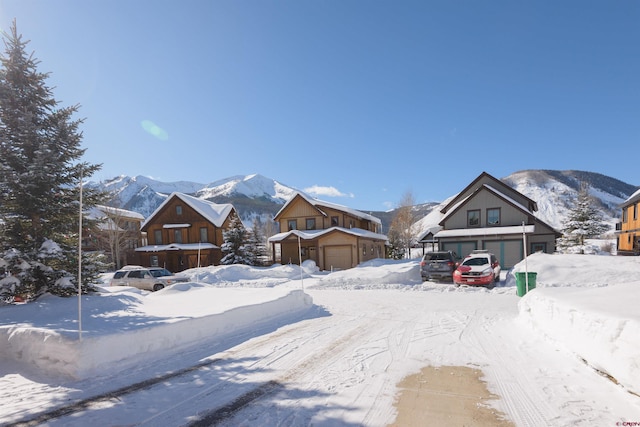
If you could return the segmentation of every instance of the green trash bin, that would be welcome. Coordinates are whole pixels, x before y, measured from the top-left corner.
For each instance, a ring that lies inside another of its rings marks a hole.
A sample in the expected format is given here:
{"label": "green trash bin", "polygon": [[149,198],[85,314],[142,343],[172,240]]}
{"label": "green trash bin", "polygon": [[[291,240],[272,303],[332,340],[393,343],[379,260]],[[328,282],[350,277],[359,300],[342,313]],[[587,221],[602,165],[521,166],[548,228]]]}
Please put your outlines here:
{"label": "green trash bin", "polygon": [[516,277],[517,295],[521,297],[527,293],[527,278],[528,280],[528,290],[533,290],[536,286],[536,282],[537,272],[527,272],[529,273],[521,272],[516,272]]}

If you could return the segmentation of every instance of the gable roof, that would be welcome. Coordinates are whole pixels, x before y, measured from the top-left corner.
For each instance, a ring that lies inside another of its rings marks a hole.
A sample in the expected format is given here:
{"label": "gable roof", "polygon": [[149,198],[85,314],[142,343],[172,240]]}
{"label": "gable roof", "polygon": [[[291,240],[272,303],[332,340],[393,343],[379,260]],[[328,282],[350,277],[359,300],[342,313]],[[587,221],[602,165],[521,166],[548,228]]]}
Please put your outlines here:
{"label": "gable roof", "polygon": [[[483,184],[482,186],[477,188],[474,192],[458,202],[452,209],[443,216],[439,225],[443,226],[447,218],[451,216],[456,212],[469,200],[478,193],[484,189],[490,192],[515,208],[533,217],[535,222],[539,223],[558,233],[554,228],[535,216],[534,212],[515,200],[487,184]],[[498,230],[509,227],[511,226],[501,227],[491,227],[492,230]],[[443,230],[436,233],[438,237],[445,236],[442,232],[447,230]],[[461,230],[468,230],[467,227]]]}
{"label": "gable roof", "polygon": [[538,210],[537,203],[521,193],[520,193],[500,180],[483,171],[479,176],[460,192],[445,206],[441,210],[442,213],[446,213],[452,207],[460,203],[460,197],[476,186],[483,178],[487,178],[495,183],[494,187],[510,192],[515,193],[526,199],[530,207],[531,208],[526,208],[527,211],[534,212]]}
{"label": "gable roof", "polygon": [[300,192],[296,192],[275,215],[274,218],[276,218],[298,197],[303,199],[317,210],[321,214],[326,217],[328,216],[326,212],[322,210],[323,207],[341,211],[361,219],[364,219],[381,225],[382,223],[380,219],[371,215],[345,206],[312,198]]}
{"label": "gable roof", "polygon": [[293,235],[297,236],[304,240],[310,240],[315,239],[333,232],[343,233],[359,237],[388,241],[387,236],[358,228],[331,227],[327,229],[311,230],[291,230],[287,232],[283,232],[272,236],[267,240],[270,242],[280,242],[288,238]]}
{"label": "gable roof", "polygon": [[637,191],[633,193],[630,197],[621,204],[618,206],[621,208],[632,205],[639,201],[640,201],[640,189],[637,190]]}
{"label": "gable roof", "polygon": [[142,226],[144,229],[162,209],[175,198],[179,199],[217,227],[220,228],[229,215],[234,209],[233,205],[229,204],[218,204],[201,199],[181,193],[174,192],[152,213]]}

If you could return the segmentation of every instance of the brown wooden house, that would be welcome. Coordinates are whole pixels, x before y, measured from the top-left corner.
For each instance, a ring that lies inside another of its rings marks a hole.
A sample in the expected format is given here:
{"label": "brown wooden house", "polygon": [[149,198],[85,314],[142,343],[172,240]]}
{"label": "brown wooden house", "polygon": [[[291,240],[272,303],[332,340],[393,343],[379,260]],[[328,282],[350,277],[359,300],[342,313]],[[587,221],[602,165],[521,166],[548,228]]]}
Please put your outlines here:
{"label": "brown wooden house", "polygon": [[313,260],[321,270],[332,270],[352,268],[362,262],[376,258],[385,258],[387,237],[380,232],[382,227],[380,219],[365,213],[339,205],[314,199],[297,192],[275,216],[274,220],[279,223],[281,232],[268,239],[274,247],[272,252],[277,253],[277,245],[280,250],[280,260],[282,264],[292,263],[299,264],[301,260]]}
{"label": "brown wooden house", "polygon": [[616,225],[617,243],[617,255],[640,255],[640,190],[638,190],[623,203],[619,206],[622,210],[622,221]]}
{"label": "brown wooden house", "polygon": [[217,204],[181,193],[172,193],[142,225],[142,231],[147,233],[148,244],[135,250],[140,256],[140,263],[145,266],[158,266],[166,268],[173,272],[177,272],[200,266],[218,265],[222,257],[221,246],[223,242],[223,230],[227,228],[232,217],[238,214],[232,204]]}

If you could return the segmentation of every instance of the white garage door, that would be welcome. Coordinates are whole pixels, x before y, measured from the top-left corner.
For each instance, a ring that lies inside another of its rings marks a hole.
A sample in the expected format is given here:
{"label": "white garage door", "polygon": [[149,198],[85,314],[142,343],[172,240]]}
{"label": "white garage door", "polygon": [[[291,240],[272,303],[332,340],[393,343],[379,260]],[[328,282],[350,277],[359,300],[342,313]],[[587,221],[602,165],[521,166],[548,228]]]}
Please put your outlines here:
{"label": "white garage door", "polygon": [[352,267],[352,254],[351,245],[341,245],[337,246],[326,246],[324,249],[325,258],[324,256],[324,270],[332,270],[347,269]]}

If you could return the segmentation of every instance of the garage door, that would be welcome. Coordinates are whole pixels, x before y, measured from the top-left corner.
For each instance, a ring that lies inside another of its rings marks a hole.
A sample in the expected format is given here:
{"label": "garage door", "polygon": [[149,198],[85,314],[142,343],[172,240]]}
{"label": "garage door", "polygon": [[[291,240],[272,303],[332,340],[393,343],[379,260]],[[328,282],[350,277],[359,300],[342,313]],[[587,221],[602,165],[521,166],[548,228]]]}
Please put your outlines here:
{"label": "garage door", "polygon": [[503,268],[511,268],[512,267],[523,259],[522,242],[521,240],[507,240],[503,241],[484,241],[484,248],[495,255]]}
{"label": "garage door", "polygon": [[475,241],[471,242],[446,242],[442,243],[442,250],[450,250],[455,252],[460,257],[464,257],[471,253],[473,250],[477,249],[476,242]]}
{"label": "garage door", "polygon": [[325,246],[324,251],[324,270],[332,270],[347,269],[352,267],[352,254],[351,245],[342,245],[338,246]]}

